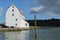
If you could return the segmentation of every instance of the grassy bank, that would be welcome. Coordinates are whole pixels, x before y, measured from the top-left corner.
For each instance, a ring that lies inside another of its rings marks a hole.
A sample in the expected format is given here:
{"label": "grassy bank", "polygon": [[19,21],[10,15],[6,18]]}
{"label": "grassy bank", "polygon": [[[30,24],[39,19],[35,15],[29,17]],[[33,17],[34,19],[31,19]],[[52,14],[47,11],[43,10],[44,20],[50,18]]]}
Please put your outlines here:
{"label": "grassy bank", "polygon": [[[30,29],[35,29],[35,26],[30,26]],[[40,29],[41,27],[42,26],[37,26],[37,29]]]}
{"label": "grassy bank", "polygon": [[15,32],[25,30],[30,30],[28,29],[17,28],[0,28],[0,32]]}
{"label": "grassy bank", "polygon": [[[28,28],[0,28],[0,32],[15,32],[24,30],[35,29],[35,26],[31,26]],[[37,29],[46,29],[48,27],[45,27],[37,26]]]}

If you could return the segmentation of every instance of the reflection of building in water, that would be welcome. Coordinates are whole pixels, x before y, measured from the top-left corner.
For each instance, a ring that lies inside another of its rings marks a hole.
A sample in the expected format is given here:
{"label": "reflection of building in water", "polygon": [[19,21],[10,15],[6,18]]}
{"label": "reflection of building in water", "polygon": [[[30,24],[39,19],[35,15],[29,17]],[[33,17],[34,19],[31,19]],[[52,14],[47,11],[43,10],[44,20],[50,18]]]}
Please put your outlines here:
{"label": "reflection of building in water", "polygon": [[23,13],[21,9],[20,11],[13,3],[8,9],[6,13],[6,18],[5,25],[11,27],[17,27],[28,28],[29,27],[29,23],[25,21],[25,18]]}
{"label": "reflection of building in water", "polygon": [[29,40],[29,31],[23,31],[19,32],[6,32],[5,35],[6,40]]}
{"label": "reflection of building in water", "polygon": [[5,32],[0,32],[0,40],[5,40]]}

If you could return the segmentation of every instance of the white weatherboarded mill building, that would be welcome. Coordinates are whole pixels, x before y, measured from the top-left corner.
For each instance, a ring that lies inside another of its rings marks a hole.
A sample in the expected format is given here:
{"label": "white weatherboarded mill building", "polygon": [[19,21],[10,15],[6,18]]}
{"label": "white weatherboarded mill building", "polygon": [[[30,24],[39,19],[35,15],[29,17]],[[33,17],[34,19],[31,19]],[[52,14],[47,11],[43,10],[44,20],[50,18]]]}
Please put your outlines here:
{"label": "white weatherboarded mill building", "polygon": [[8,9],[6,13],[6,17],[5,24],[7,26],[12,27],[16,28],[14,27],[21,28],[19,27],[24,28],[29,28],[29,23],[25,21],[25,18],[23,13],[21,9],[20,11],[13,3]]}

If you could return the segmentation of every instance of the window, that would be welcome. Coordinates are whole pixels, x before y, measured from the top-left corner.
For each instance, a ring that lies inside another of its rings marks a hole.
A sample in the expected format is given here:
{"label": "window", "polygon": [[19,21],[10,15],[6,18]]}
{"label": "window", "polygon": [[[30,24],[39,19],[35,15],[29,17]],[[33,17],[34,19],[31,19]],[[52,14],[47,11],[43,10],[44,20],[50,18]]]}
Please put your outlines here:
{"label": "window", "polygon": [[14,16],[14,14],[11,15]]}
{"label": "window", "polygon": [[11,10],[14,12],[14,9]]}
{"label": "window", "polygon": [[16,20],[17,22],[17,19]]}
{"label": "window", "polygon": [[14,26],[9,27],[12,28],[14,28]]}
{"label": "window", "polygon": [[27,26],[27,23],[25,23],[25,26]]}
{"label": "window", "polygon": [[17,26],[17,22],[15,25]]}
{"label": "window", "polygon": [[13,6],[12,6],[13,8],[15,7]]}

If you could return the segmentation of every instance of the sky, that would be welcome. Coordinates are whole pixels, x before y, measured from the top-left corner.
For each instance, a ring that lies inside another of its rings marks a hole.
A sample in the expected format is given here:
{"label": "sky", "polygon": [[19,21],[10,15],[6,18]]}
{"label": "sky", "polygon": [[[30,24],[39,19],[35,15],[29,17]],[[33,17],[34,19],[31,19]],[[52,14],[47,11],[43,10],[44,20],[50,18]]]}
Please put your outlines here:
{"label": "sky", "polygon": [[60,0],[0,0],[0,23],[5,23],[5,15],[8,8],[13,4],[21,10],[22,10],[25,16],[25,19],[28,20],[33,20],[34,19],[34,15],[36,15],[36,19],[39,20],[52,19],[50,18],[60,19]]}

